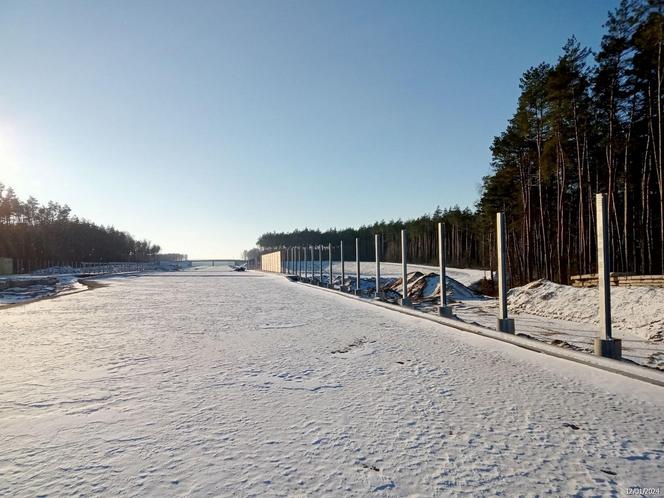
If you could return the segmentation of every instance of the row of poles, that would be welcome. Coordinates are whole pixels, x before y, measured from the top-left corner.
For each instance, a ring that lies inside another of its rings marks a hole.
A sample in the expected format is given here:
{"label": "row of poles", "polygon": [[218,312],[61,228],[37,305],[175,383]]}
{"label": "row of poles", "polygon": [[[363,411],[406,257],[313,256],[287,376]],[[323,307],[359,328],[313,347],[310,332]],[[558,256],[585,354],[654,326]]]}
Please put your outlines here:
{"label": "row of poles", "polygon": [[[285,249],[285,258],[282,258],[282,273],[292,273],[301,281],[318,285],[324,285],[323,254],[327,249],[327,288],[334,288],[333,249],[332,243],[327,245],[316,245],[289,247]],[[451,308],[448,304],[446,274],[446,232],[444,223],[438,223],[439,266],[440,276],[440,300],[438,309],[440,316],[453,317]],[[402,296],[398,303],[403,306],[412,306],[412,302],[408,297],[408,234],[404,228],[401,232],[402,278]],[[380,252],[381,245],[380,234],[375,234],[375,285],[374,298],[380,300],[385,297],[381,287],[381,266]],[[356,237],[355,242],[356,267],[355,274],[355,287],[352,291],[359,296],[361,292],[361,264],[359,256],[360,239]],[[339,247],[341,268],[339,289],[343,292],[351,291],[346,285],[346,272],[344,252],[344,242],[340,240]],[[318,256],[318,267],[316,270],[316,251]]]}
{"label": "row of poles", "polygon": [[[621,359],[621,341],[612,338],[611,325],[610,268],[606,197],[605,193],[596,195],[597,223],[598,274],[600,332],[594,343],[595,354],[616,359]],[[327,287],[334,288],[334,277],[332,251],[332,244],[327,245],[287,247],[282,262],[281,273],[293,273],[299,280],[316,285],[324,285],[323,253],[326,248],[328,254]],[[514,320],[509,317],[507,300],[508,286],[507,261],[507,232],[504,213],[500,212],[496,214],[499,311],[496,327],[498,331],[515,334]],[[438,223],[438,241],[440,288],[439,315],[452,318],[453,314],[447,298],[446,265],[446,232],[444,223]],[[408,296],[408,273],[407,269],[408,249],[408,232],[403,228],[401,236],[402,290],[399,304],[403,306],[413,306]],[[380,234],[375,234],[375,299],[382,300],[385,296],[381,290],[380,253]],[[359,254],[360,238],[355,238],[356,274],[354,293],[359,295],[361,291],[361,272]],[[343,292],[351,291],[346,285],[346,277],[344,251],[344,244],[341,240],[339,245],[341,270],[339,290]],[[315,267],[315,250],[318,250],[318,272]]]}

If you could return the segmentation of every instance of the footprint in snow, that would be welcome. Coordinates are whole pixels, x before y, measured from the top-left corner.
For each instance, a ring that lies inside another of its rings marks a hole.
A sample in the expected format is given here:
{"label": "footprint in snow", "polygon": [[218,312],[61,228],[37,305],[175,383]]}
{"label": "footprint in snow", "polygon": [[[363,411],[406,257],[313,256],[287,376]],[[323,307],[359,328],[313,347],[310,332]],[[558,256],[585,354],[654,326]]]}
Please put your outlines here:
{"label": "footprint in snow", "polygon": [[390,481],[386,483],[378,486],[373,489],[373,492],[376,492],[390,490],[395,488],[396,486],[394,482]]}
{"label": "footprint in snow", "polygon": [[362,464],[362,467],[366,469],[372,470],[379,473],[380,469],[374,465]]}

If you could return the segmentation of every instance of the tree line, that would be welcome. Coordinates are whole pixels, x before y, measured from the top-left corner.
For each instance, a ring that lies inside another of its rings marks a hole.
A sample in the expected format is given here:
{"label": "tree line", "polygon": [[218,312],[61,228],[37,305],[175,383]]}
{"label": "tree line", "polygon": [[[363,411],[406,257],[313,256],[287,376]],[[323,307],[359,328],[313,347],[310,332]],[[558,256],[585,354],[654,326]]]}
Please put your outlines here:
{"label": "tree line", "polygon": [[[473,210],[448,210],[405,222],[376,223],[367,227],[320,233],[321,241],[327,236],[352,238],[359,232],[367,239],[374,233],[384,233],[387,259],[395,259],[399,248],[396,233],[402,226],[411,232],[410,249],[414,262],[432,262],[436,223],[441,220],[446,223],[451,243],[450,265],[468,264],[488,268],[494,266],[495,212],[506,212],[508,231],[508,263],[513,283],[518,285],[541,277],[567,284],[571,275],[595,272],[596,266],[596,224],[595,193],[607,195],[612,271],[648,274],[664,273],[664,164],[663,160],[664,108],[664,0],[623,0],[614,11],[609,12],[599,50],[595,54],[572,37],[563,46],[561,55],[555,63],[542,62],[529,68],[520,79],[520,94],[514,114],[503,132],[493,139],[491,170],[483,179],[480,199]],[[257,241],[261,250],[296,241],[317,242],[318,234],[306,230],[285,234],[265,234]]]}
{"label": "tree line", "polygon": [[506,211],[509,223],[511,271],[521,282],[543,277],[566,283],[571,275],[595,272],[596,265],[596,222],[595,193],[605,193],[607,197],[613,271],[647,273],[664,273],[664,174],[662,158],[664,52],[664,2],[660,0],[623,0],[615,11],[609,13],[599,51],[595,55],[572,38],[568,40],[555,64],[542,63],[527,70],[520,80],[521,93],[516,110],[505,131],[494,139],[492,147],[492,173],[483,179],[483,193],[477,211],[485,217],[499,210]]}
{"label": "tree line", "polygon": [[66,264],[74,262],[142,262],[151,261],[160,252],[160,247],[146,240],[136,240],[129,234],[111,227],[101,226],[73,215],[69,206],[53,202],[41,205],[33,196],[24,201],[18,198],[12,188],[0,183],[0,256],[31,263],[33,268],[40,262],[54,264]]}
{"label": "tree line", "polygon": [[442,221],[448,228],[448,259],[451,264],[458,266],[481,266],[484,260],[482,252],[487,252],[486,241],[478,237],[476,228],[477,216],[469,209],[461,209],[457,206],[451,209],[442,210],[438,208],[431,214],[427,214],[415,219],[403,221],[399,220],[377,222],[357,229],[349,228],[338,230],[334,228],[323,231],[307,228],[290,232],[272,232],[261,235],[257,242],[260,251],[244,252],[248,260],[256,257],[261,251],[266,252],[291,247],[318,246],[331,244],[333,248],[333,258],[340,259],[340,241],[344,243],[344,259],[355,259],[355,239],[360,238],[359,255],[361,260],[373,260],[375,256],[374,234],[380,235],[379,251],[383,261],[396,262],[401,260],[401,230],[405,228],[408,232],[408,253],[410,262],[422,264],[435,264],[438,258],[437,245],[437,224]]}

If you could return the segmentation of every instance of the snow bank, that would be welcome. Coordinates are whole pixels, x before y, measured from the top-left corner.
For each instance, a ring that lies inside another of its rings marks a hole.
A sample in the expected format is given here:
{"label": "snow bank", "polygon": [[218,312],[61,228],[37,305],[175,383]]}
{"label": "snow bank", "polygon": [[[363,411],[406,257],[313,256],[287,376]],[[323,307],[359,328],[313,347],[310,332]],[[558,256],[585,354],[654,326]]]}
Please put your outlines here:
{"label": "snow bank", "polygon": [[[510,290],[508,300],[511,311],[584,323],[599,323],[598,289],[594,288],[579,288],[557,284],[547,280],[537,280],[526,285]],[[664,289],[639,287],[611,287],[613,324],[617,327],[628,330],[635,335],[651,340],[664,338]]]}
{"label": "snow bank", "polygon": [[27,276],[0,278],[0,286],[0,307],[14,304],[25,303],[56,295],[69,293],[84,289],[86,287],[79,283],[77,277],[70,275],[61,275],[54,277],[41,277]]}

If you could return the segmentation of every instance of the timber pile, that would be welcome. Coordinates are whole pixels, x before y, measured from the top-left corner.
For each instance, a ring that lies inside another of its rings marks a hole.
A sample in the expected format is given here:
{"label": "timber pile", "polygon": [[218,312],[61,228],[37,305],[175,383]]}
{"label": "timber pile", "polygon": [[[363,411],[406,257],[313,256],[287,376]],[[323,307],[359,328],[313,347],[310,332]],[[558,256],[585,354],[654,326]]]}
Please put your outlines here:
{"label": "timber pile", "polygon": [[[424,296],[423,294],[428,285],[428,280],[434,278],[438,281],[438,275],[434,273],[424,274],[418,271],[413,272],[409,272],[407,280],[408,290],[408,297],[412,300],[420,301],[425,300],[434,299],[436,295],[440,296],[440,290],[438,285],[431,295]],[[402,278],[400,277],[383,289],[386,291],[391,291],[400,295],[402,291]]]}
{"label": "timber pile", "polygon": [[[642,287],[653,287],[664,288],[664,275],[637,275],[625,273],[610,273],[611,286]],[[575,287],[595,287],[599,284],[597,274],[585,274],[571,277],[571,284]]]}

